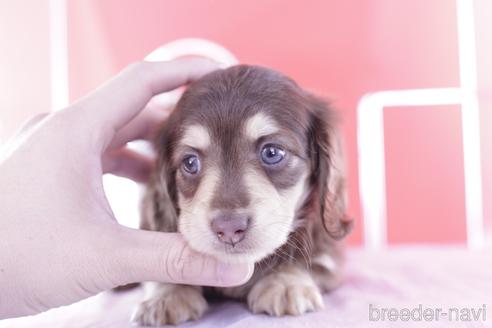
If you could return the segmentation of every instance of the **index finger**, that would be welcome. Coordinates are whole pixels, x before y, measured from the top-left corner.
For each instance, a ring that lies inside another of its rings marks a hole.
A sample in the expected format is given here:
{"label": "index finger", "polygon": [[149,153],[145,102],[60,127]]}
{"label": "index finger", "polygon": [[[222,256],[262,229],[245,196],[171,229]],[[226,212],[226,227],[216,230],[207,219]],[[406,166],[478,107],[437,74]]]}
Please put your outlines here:
{"label": "index finger", "polygon": [[125,69],[121,73],[87,96],[73,104],[69,110],[75,111],[81,114],[77,123],[94,128],[93,132],[101,134],[105,147],[109,144],[115,133],[133,119],[145,106],[153,96],[176,88],[197,79],[218,68],[217,64],[209,60],[201,58],[194,58],[160,62],[142,62],[131,65]]}

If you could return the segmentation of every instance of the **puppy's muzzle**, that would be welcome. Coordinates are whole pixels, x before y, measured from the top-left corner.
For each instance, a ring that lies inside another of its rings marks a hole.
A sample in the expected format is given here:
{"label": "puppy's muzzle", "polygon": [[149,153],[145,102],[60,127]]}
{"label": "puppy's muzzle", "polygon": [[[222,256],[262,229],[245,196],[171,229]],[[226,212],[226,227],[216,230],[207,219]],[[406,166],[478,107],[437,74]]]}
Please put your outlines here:
{"label": "puppy's muzzle", "polygon": [[233,246],[233,247],[244,239],[250,224],[250,219],[249,215],[241,214],[224,213],[216,216],[212,221],[211,226],[213,231],[217,236],[218,239],[223,243]]}

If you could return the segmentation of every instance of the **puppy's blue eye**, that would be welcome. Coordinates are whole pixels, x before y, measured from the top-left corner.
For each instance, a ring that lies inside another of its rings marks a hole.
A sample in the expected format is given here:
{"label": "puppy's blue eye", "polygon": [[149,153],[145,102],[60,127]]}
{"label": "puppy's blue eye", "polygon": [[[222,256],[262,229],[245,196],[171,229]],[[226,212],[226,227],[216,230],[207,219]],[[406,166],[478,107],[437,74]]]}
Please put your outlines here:
{"label": "puppy's blue eye", "polygon": [[264,163],[268,165],[272,165],[280,163],[284,158],[285,156],[285,151],[281,148],[279,146],[271,144],[267,144],[262,148],[261,153],[261,158]]}
{"label": "puppy's blue eye", "polygon": [[184,158],[182,164],[184,171],[190,174],[197,174],[200,170],[201,167],[199,158],[195,155],[189,155]]}

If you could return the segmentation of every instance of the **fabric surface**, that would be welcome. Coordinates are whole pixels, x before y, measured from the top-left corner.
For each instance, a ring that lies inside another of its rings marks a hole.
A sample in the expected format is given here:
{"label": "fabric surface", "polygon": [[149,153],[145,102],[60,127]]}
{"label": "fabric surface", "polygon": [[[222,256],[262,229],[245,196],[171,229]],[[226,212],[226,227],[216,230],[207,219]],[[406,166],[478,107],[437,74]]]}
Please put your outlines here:
{"label": "fabric surface", "polygon": [[[350,249],[348,253],[345,284],[335,291],[324,296],[325,310],[298,317],[271,318],[265,315],[252,315],[244,304],[230,301],[211,305],[209,310],[200,321],[184,323],[181,327],[229,327],[238,328],[267,327],[272,328],[283,327],[492,327],[492,250],[471,252],[459,247],[442,247],[421,246],[417,247],[395,247],[376,252],[359,249]],[[9,327],[134,327],[129,321],[130,313],[143,296],[143,292],[140,288],[120,293],[108,292],[69,306],[59,308],[34,316],[0,321],[0,328]],[[390,321],[388,315],[381,322],[381,310],[393,308],[399,313],[406,308],[413,317],[406,321],[400,316],[397,321]],[[432,320],[426,321],[423,313],[427,308],[432,309]],[[436,315],[435,309],[439,309],[447,315]],[[474,313],[479,320],[473,319]],[[379,316],[379,321],[374,321]]]}

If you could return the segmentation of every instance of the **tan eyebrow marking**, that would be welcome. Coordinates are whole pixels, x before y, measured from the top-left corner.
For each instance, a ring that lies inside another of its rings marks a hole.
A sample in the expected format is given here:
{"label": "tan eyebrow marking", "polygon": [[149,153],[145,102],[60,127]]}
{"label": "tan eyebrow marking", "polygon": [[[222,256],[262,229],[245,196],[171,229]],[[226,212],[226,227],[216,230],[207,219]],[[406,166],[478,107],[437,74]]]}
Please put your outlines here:
{"label": "tan eyebrow marking", "polygon": [[202,125],[195,124],[187,127],[184,132],[181,142],[182,144],[192,148],[201,149],[205,149],[209,147],[211,142],[210,132]]}
{"label": "tan eyebrow marking", "polygon": [[263,113],[259,112],[247,120],[245,127],[245,132],[246,136],[252,140],[256,140],[264,136],[276,133],[280,131],[279,127],[273,119]]}

